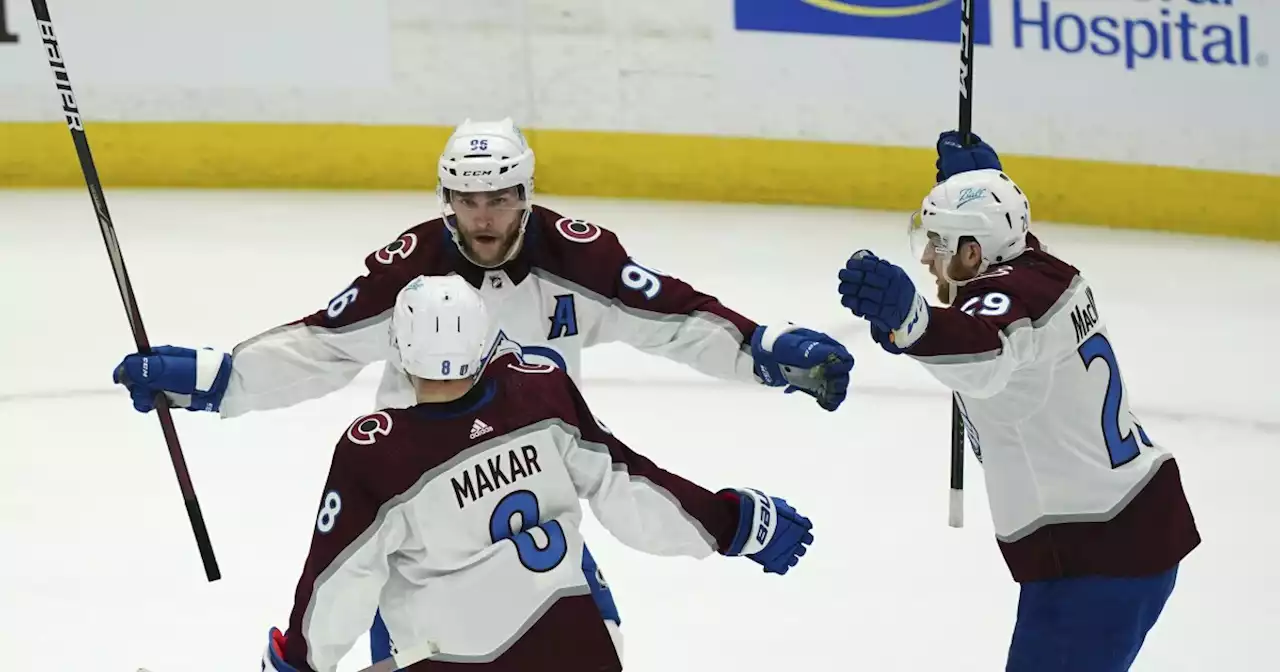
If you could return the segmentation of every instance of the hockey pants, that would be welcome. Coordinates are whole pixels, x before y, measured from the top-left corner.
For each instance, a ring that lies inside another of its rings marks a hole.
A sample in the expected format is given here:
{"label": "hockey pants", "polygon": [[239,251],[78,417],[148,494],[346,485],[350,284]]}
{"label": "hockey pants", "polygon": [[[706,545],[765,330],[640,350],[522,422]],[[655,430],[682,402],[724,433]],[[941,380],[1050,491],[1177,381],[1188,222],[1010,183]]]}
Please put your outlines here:
{"label": "hockey pants", "polygon": [[1149,576],[1128,578],[1093,576],[1022,583],[1015,627],[1005,672],[1126,672],[1135,660],[1148,632],[1157,620],[1174,587],[1177,571],[1177,566],[1165,572]]}

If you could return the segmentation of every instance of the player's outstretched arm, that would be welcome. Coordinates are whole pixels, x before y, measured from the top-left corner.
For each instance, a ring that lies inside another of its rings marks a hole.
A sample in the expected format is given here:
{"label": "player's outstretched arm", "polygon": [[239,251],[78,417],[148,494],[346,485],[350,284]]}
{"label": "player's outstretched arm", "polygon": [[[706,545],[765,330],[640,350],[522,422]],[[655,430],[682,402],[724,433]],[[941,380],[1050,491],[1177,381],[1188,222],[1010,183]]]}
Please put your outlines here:
{"label": "player's outstretched arm", "polygon": [[843,306],[870,324],[872,338],[891,354],[905,353],[921,362],[931,374],[950,389],[979,398],[992,396],[1003,390],[1015,370],[1034,359],[1039,339],[1025,307],[1004,284],[1007,276],[978,279],[963,286],[951,307],[930,306],[918,292],[904,269],[863,250],[854,254],[839,273],[839,290]]}
{"label": "player's outstretched arm", "polygon": [[385,328],[396,294],[413,272],[406,258],[418,247],[416,234],[410,231],[391,245],[367,256],[367,271],[315,313],[248,339],[229,353],[168,346],[155,347],[152,353],[127,355],[112,374],[115,382],[128,388],[136,410],[150,412],[156,392],[167,392],[171,405],[195,411],[219,412],[224,417],[232,417],[252,411],[286,407],[344,388],[367,364],[388,358],[393,353]]}
{"label": "player's outstretched arm", "polygon": [[845,400],[853,358],[845,347],[827,335],[788,324],[767,328],[723,305],[720,300],[671,275],[635,261],[613,233],[589,223],[560,221],[555,227],[560,237],[571,242],[560,245],[564,252],[548,269],[585,288],[589,297],[594,297],[599,317],[586,333],[587,345],[606,342],[623,342],[644,352],[680,362],[712,377],[784,387],[787,392],[802,391],[815,398],[824,409],[834,410]]}
{"label": "player's outstretched arm", "polygon": [[621,442],[599,423],[567,376],[563,377],[574,407],[579,436],[573,437],[565,450],[565,462],[579,495],[588,500],[597,518],[615,537],[632,548],[655,555],[681,555],[702,558],[717,552],[727,556],[745,556],[762,565],[767,572],[784,574],[795,565],[813,539],[810,520],[798,514],[786,501],[749,488],[726,489],[715,493],[659,467]]}

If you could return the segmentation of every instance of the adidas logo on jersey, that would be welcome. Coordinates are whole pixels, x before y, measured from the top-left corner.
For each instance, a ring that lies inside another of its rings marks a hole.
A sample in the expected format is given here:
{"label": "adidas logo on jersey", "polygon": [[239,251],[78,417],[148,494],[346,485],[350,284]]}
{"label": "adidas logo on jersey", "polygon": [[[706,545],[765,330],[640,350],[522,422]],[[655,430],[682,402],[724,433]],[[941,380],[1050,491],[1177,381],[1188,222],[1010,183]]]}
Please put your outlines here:
{"label": "adidas logo on jersey", "polygon": [[472,426],[469,437],[471,439],[475,439],[485,434],[492,432],[493,428],[476,418]]}

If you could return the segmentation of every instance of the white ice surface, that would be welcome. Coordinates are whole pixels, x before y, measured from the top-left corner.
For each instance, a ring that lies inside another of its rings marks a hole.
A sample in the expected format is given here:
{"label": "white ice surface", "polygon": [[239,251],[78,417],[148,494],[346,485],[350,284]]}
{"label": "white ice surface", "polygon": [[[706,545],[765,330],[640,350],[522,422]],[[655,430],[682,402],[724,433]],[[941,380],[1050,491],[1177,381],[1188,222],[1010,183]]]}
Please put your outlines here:
{"label": "white ice surface", "polygon": [[[803,396],[713,381],[682,367],[610,345],[586,353],[588,400],[619,437],[664,466],[712,487],[749,484],[786,497],[815,521],[816,542],[796,572],[769,577],[745,560],[684,561],[643,556],[619,545],[590,519],[586,533],[623,613],[627,670],[1001,670],[1018,595],[993,541],[978,464],[968,461],[966,529],[946,527],[949,405],[944,391],[911,362],[882,353],[837,302],[835,271],[862,246],[909,265],[902,215],[830,209],[699,205],[546,198],[544,204],[617,230],[638,260],[680,276],[758,321],[792,320],[843,337],[858,358],[850,400],[837,414],[824,413]],[[292,408],[230,420],[177,410],[178,429],[224,578],[207,584],[157,421],[131,411],[126,393],[110,385],[110,370],[133,346],[88,196],[77,191],[0,191],[0,437],[0,668],[178,672],[255,670],[269,625],[285,626],[333,444],[350,419],[370,409],[373,379],[366,375],[345,391]],[[1276,473],[1280,473],[1280,365],[1275,354],[1280,245],[1036,224],[1051,249],[1079,266],[1095,286],[1135,407],[1150,435],[1175,450],[1205,542],[1183,565],[1178,587],[1134,670],[1153,672],[1280,669],[1273,642],[1280,627]],[[116,191],[107,195],[152,343],[223,347],[320,308],[361,270],[364,255],[435,212],[430,194]],[[342,669],[357,670],[369,660],[363,638]]]}

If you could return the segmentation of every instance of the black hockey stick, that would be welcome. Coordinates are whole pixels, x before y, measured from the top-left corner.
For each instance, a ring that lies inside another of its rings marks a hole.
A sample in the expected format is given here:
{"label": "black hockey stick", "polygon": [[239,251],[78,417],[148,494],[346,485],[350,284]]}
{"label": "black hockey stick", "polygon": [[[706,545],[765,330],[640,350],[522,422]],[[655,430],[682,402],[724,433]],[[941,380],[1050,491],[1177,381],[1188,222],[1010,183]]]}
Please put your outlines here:
{"label": "black hockey stick", "polygon": [[[114,229],[69,78],[49,14],[46,0],[31,0],[40,33],[61,101],[66,121],[71,133],[85,181],[90,195],[133,334],[139,352],[150,352],[150,347]],[[167,398],[160,392],[155,398],[155,407],[169,451],[202,559],[208,580],[212,582],[221,578],[208,534],[185,462],[170,412]]]}
{"label": "black hockey stick", "polygon": [[[962,0],[960,89],[958,130],[963,144],[971,144],[972,113],[975,0]],[[963,527],[964,499],[963,501],[965,432],[959,403],[953,392],[951,420],[951,456],[949,511],[949,523],[951,527]]]}

